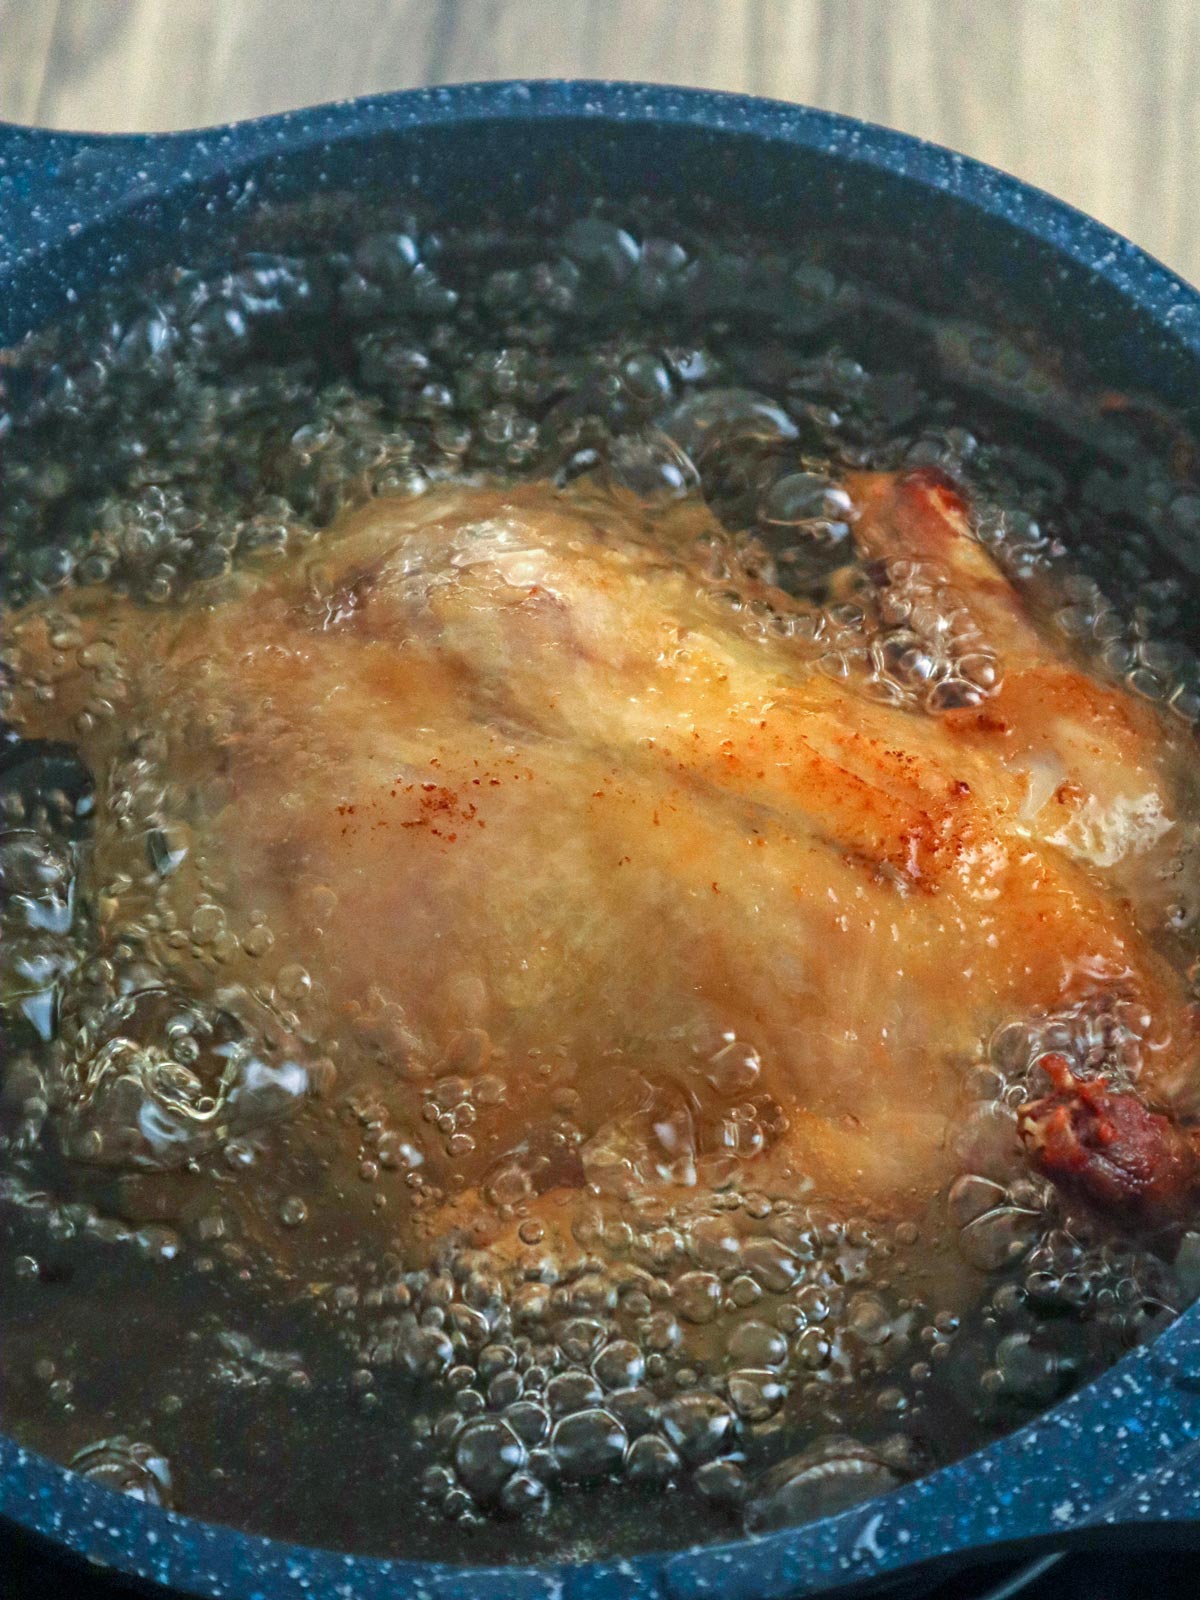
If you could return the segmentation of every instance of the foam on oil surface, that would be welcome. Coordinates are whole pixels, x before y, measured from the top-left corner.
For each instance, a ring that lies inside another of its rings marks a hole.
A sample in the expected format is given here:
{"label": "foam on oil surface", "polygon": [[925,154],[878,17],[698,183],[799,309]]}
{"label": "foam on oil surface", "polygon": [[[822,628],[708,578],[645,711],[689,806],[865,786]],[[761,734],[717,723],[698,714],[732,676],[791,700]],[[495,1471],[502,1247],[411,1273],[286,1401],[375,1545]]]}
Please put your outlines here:
{"label": "foam on oil surface", "polygon": [[[1154,1328],[1195,1291],[1192,1235],[1170,1267],[1145,1249],[1090,1233],[1016,1160],[1011,1122],[1044,1050],[1066,1051],[1083,1071],[1137,1072],[1138,1018],[1049,1017],[981,1040],[960,1135],[962,1173],[925,1223],[983,1275],[980,1304],[963,1319],[905,1283],[917,1224],[886,1230],[747,1189],[689,1194],[699,1154],[751,1154],[773,1135],[755,1091],[754,1049],[729,1040],[710,1056],[729,1111],[702,1151],[685,1107],[651,1107],[654,1178],[680,1182],[679,1203],[639,1202],[620,1148],[592,1146],[579,1159],[598,1200],[550,1241],[536,1214],[522,1221],[515,1274],[462,1247],[422,1267],[321,1234],[317,1175],[289,1151],[289,1117],[329,1119],[372,1204],[396,1183],[421,1193],[419,1148],[367,1098],[339,1099],[332,1063],[304,1033],[310,978],[263,921],[233,928],[215,892],[175,929],[129,913],[111,954],[96,958],[95,922],[130,901],[120,881],[85,905],[75,887],[94,817],[88,780],[65,750],[12,750],[5,773],[6,1001],[15,1019],[3,1093],[12,1294],[4,1294],[6,1426],[109,1483],[201,1513],[384,1551],[445,1535],[397,1525],[384,1484],[358,1483],[354,1531],[344,1534],[300,1443],[330,1436],[420,1478],[430,1510],[461,1522],[463,1559],[563,1547],[574,1483],[603,1483],[596,1537],[606,1550],[658,1541],[696,1493],[752,1527],[776,1526],[886,1486],[1030,1413]],[[70,653],[72,588],[103,582],[156,606],[196,605],[236,572],[320,549],[323,528],[356,503],[477,474],[592,478],[661,505],[701,492],[723,521],[697,576],[706,603],[752,637],[787,637],[832,679],[861,675],[880,699],[930,716],[981,702],[1002,682],[1003,660],[919,562],[871,573],[854,558],[840,476],[845,467],[935,462],[978,487],[980,538],[1048,607],[1054,628],[1134,692],[1164,704],[1183,732],[1200,708],[1200,670],[1176,632],[1186,592],[1159,549],[1187,533],[1194,497],[1122,416],[1091,416],[1086,435],[1036,439],[1022,418],[965,399],[962,384],[1006,364],[1012,400],[1039,375],[1014,345],[905,318],[812,263],[670,239],[592,218],[547,241],[441,237],[398,224],[348,248],[249,259],[227,273],[178,275],[109,318],[36,341],[5,369],[13,407],[5,523],[15,596],[58,594],[64,620],[53,647]],[[152,872],[165,883],[188,852],[187,828],[150,731],[111,790],[112,826],[146,826]],[[429,1076],[425,1121],[449,1161],[466,1156],[496,1088],[484,1034]],[[126,1312],[81,1290],[97,1260],[130,1297],[180,1307],[183,1346],[132,1375],[109,1359]],[[226,946],[262,965],[259,992],[196,1001],[165,987],[145,954],[150,932],[219,962]],[[214,1455],[199,1418],[252,1394],[272,1405],[278,1437]],[[94,648],[80,731],[120,715],[121,660]],[[516,1220],[538,1181],[519,1159],[491,1175],[490,1207]],[[303,1298],[292,1344],[244,1286]],[[656,1530],[620,1482],[676,1484]],[[1194,923],[1186,844],[1167,921],[1182,940]],[[571,1149],[573,1089],[565,1078],[543,1163]],[[1153,829],[1153,818],[1100,819],[1078,848],[1103,855],[1116,829]],[[147,1210],[135,1173],[179,1172]],[[223,1200],[231,1185],[254,1190],[258,1221]],[[489,1532],[495,1512],[523,1518],[521,1536]],[[1115,534],[1123,580],[1110,582]]]}

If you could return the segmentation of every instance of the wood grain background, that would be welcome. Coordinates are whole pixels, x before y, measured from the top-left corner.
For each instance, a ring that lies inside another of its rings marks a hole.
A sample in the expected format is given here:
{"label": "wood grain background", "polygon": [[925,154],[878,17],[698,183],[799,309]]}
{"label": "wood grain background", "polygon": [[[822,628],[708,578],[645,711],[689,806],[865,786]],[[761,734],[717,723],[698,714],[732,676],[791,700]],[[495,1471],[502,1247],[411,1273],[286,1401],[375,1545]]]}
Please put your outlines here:
{"label": "wood grain background", "polygon": [[0,0],[0,118],[62,127],[117,130],[174,128],[232,119],[350,95],[433,82],[508,76],[612,76],[693,84],[779,96],[863,116],[943,142],[1024,176],[1107,221],[1194,281],[1200,281],[1200,0]]}

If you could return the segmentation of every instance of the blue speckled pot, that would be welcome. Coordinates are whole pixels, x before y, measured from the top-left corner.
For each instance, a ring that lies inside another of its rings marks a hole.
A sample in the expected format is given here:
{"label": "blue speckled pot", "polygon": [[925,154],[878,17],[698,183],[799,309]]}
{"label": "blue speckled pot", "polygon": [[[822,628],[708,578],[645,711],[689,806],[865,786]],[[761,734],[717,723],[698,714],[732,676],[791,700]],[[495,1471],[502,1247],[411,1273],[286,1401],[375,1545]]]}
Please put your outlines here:
{"label": "blue speckled pot", "polygon": [[[937,147],[837,116],[749,98],[613,83],[500,83],[411,92],[311,110],[196,134],[101,138],[0,126],[0,343],[15,340],[107,280],[199,253],[211,237],[267,198],[293,199],[324,189],[409,185],[449,212],[470,213],[478,195],[519,210],[551,194],[661,195],[684,206],[699,192],[784,242],[830,222],[878,239],[882,264],[898,238],[934,239],[944,298],[968,275],[994,288],[1022,319],[1086,358],[1102,381],[1155,396],[1200,424],[1200,295],[1122,238],[1018,181]],[[787,1532],[681,1553],[548,1568],[471,1569],[354,1557],[284,1545],[140,1505],[89,1483],[0,1437],[0,1517],[106,1566],[196,1595],[245,1600],[378,1600],[399,1595],[460,1600],[772,1600],[884,1583],[925,1563],[1107,1539],[1124,1547],[1195,1540],[1200,1519],[1200,1307],[1104,1376],[1017,1434],[927,1479],[836,1517]]]}

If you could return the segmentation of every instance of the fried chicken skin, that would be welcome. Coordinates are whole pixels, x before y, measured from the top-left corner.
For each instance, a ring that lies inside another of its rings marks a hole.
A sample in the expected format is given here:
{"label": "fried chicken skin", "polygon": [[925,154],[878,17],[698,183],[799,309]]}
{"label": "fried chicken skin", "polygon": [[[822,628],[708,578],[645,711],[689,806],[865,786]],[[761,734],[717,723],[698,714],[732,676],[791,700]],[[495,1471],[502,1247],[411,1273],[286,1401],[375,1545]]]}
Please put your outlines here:
{"label": "fried chicken skin", "polygon": [[[494,1241],[533,1209],[566,1220],[578,1206],[741,1183],[876,1217],[916,1216],[957,1172],[953,1135],[965,1069],[997,1026],[1075,1009],[1137,1018],[1138,1095],[1186,1111],[1195,1076],[1195,1019],[1188,988],[1159,928],[1162,872],[1187,794],[1180,753],[1152,707],[1090,674],[1037,620],[972,533],[965,497],[936,472],[849,475],[854,539],[882,609],[906,616],[908,650],[933,649],[949,630],[976,676],[934,708],[880,693],[879,641],[838,677],[822,669],[817,608],[760,583],[757,605],[731,606],[705,574],[705,552],[726,538],[699,502],[659,512],[582,487],[444,485],[415,500],[375,500],[285,563],[239,574],[204,599],[156,611],[102,589],[80,589],[6,619],[16,685],[8,715],[27,737],[73,741],[98,780],[97,826],[89,873],[103,947],[122,946],[183,992],[240,996],[335,1067],[334,1096],[402,1150],[386,1235],[416,1259],[453,1226]],[[1087,1172],[1124,1168],[1123,1142],[1157,1160],[1136,1119],[1099,1107],[1099,1091],[1063,1073],[1052,1110],[1026,1110],[1021,1129],[1032,1162],[1099,1206],[1120,1206],[1120,1186]],[[297,1135],[320,1174],[330,1236],[383,1228],[355,1182],[361,1148],[334,1119],[308,1116]],[[1137,1189],[1144,1210],[1177,1180],[1150,1176]]]}

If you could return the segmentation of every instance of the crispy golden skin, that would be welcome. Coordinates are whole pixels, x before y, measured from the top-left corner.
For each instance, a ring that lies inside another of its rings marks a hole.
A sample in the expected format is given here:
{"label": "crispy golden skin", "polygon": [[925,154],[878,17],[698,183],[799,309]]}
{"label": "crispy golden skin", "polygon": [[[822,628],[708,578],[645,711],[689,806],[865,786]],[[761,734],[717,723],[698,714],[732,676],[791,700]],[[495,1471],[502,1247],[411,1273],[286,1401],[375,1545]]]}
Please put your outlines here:
{"label": "crispy golden skin", "polygon": [[[415,1256],[453,1222],[488,1237],[533,1206],[560,1220],[597,1190],[612,1203],[651,1190],[694,1192],[729,1179],[879,1217],[916,1215],[957,1170],[952,1137],[964,1068],[997,1025],[1081,1006],[1141,1013],[1142,1082],[1158,1101],[1186,1100],[1193,1080],[1194,1020],[1184,982],[1149,934],[1160,918],[1159,868],[1177,827],[1180,757],[1151,708],[1088,675],[1038,628],[969,528],[960,496],[934,474],[851,476],[856,542],[865,560],[922,568],[998,659],[1001,687],[972,704],[933,715],[876,699],[861,670],[838,682],[819,671],[803,632],[773,631],[718,603],[697,576],[697,545],[717,533],[701,505],[660,516],[581,490],[445,486],[415,500],[380,500],[348,518],[301,559],[236,579],[205,603],[155,611],[88,589],[7,619],[20,678],[11,715],[28,735],[76,741],[101,786],[92,877],[109,941],[131,941],[191,991],[256,990],[337,1062],[337,1088],[401,1139],[425,1204],[392,1206],[378,1224],[351,1177],[360,1152],[332,1120],[310,1119],[302,1135],[328,1179],[330,1237],[379,1226]],[[438,1128],[439,1082],[485,1080],[469,1125]],[[146,832],[166,828],[182,862],[165,880],[147,863]],[[764,590],[781,612],[804,609]]]}

